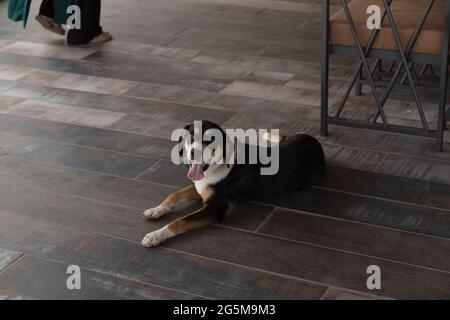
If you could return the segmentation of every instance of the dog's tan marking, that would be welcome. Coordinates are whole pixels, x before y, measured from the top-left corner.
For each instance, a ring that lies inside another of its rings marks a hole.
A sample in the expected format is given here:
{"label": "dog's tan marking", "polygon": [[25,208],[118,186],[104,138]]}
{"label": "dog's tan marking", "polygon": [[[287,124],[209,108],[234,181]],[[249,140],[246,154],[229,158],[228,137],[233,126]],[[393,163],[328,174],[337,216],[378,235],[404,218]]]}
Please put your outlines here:
{"label": "dog's tan marking", "polygon": [[193,201],[200,200],[201,197],[197,192],[194,185],[191,185],[170,195],[166,198],[162,204],[164,206],[166,206],[172,209],[173,209],[177,206],[176,205],[183,201]]}
{"label": "dog's tan marking", "polygon": [[214,189],[209,186],[207,186],[201,193],[200,195],[204,203],[206,203],[214,194]]}
{"label": "dog's tan marking", "polygon": [[264,139],[273,143],[279,143],[283,142],[289,138],[287,136],[277,135],[273,135],[269,132],[268,132],[263,135],[263,139]]}
{"label": "dog's tan marking", "polygon": [[201,199],[201,197],[196,190],[195,185],[190,186],[185,188],[172,194],[166,198],[164,202],[163,202],[158,206],[154,208],[150,208],[143,213],[143,217],[149,220],[159,219],[163,216],[176,208],[180,203],[187,202],[194,202]]}
{"label": "dog's tan marking", "polygon": [[207,225],[211,223],[207,220],[187,220],[183,218],[180,218],[167,225],[168,229],[174,234],[176,235],[193,230],[198,229]]}

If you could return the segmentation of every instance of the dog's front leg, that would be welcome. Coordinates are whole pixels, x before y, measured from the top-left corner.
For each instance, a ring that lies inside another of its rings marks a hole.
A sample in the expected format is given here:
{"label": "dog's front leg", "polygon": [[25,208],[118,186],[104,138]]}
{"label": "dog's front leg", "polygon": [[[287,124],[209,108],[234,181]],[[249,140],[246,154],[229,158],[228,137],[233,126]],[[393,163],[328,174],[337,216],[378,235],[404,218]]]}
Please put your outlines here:
{"label": "dog's front leg", "polygon": [[222,214],[227,208],[223,208],[213,207],[207,204],[203,208],[193,213],[178,219],[160,229],[157,230],[146,235],[142,241],[142,245],[145,247],[151,247],[159,245],[162,242],[179,234],[183,233],[203,227],[216,222],[221,218]]}
{"label": "dog's front leg", "polygon": [[179,204],[189,202],[193,202],[201,199],[201,196],[197,192],[194,185],[192,185],[174,193],[169,196],[157,207],[146,210],[143,214],[144,218],[149,220],[153,219],[157,219],[161,217],[175,209]]}

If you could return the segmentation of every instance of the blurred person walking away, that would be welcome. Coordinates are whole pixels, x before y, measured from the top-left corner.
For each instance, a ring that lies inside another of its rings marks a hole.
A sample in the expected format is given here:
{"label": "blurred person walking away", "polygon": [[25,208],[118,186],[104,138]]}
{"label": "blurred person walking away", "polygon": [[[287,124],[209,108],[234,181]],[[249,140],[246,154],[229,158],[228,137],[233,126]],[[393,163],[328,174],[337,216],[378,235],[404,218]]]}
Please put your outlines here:
{"label": "blurred person walking away", "polygon": [[90,43],[99,43],[106,42],[112,40],[112,35],[108,32],[104,32],[100,26],[101,8],[101,0],[80,0],[76,1],[81,10],[81,29],[71,29],[68,31],[67,42],[70,45],[78,45]]}
{"label": "blurred person walking away", "polygon": [[[101,0],[43,0],[40,7],[39,12],[36,19],[45,29],[60,35],[65,35],[66,33],[62,26],[67,24],[69,16],[67,12],[68,7],[72,5],[79,6],[81,14],[80,18],[81,29],[69,29],[67,33],[67,45],[79,45],[93,43],[100,43],[112,40],[111,34],[103,31],[100,25],[101,7]],[[9,18],[14,21],[23,21],[24,27],[26,26],[30,8],[31,0],[9,0],[8,13]]]}

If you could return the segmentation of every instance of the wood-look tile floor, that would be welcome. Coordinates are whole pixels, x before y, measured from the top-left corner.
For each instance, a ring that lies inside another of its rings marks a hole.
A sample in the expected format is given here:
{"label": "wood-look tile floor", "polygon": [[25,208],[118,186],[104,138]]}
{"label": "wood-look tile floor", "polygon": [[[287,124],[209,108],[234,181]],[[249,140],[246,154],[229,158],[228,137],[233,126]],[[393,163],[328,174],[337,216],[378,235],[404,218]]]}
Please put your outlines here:
{"label": "wood-look tile floor", "polygon": [[[228,128],[280,128],[284,134],[303,132],[318,136],[319,102],[320,0],[177,0],[131,1],[104,0],[102,25],[115,36],[115,41],[102,45],[67,48],[63,38],[45,32],[31,19],[27,29],[6,20],[6,2],[0,2],[0,299],[365,299],[382,298],[405,299],[450,299],[450,146],[448,135],[445,153],[435,153],[431,140],[371,131],[330,127],[330,136],[322,139],[329,165],[324,180],[305,191],[237,207],[223,223],[177,237],[150,251],[138,245],[144,234],[189,211],[189,207],[153,223],[142,220],[140,212],[159,203],[167,195],[187,183],[184,170],[170,163],[170,132],[196,119],[210,119]],[[418,115],[412,103],[399,91],[386,107],[387,115],[399,123],[417,123]],[[335,58],[332,65],[331,100],[337,102],[354,67],[349,59]],[[352,97],[346,115],[366,120],[374,105],[367,89],[362,97]],[[82,269],[82,290],[66,290],[66,267],[75,264]],[[382,290],[367,290],[367,266],[378,265],[382,272]],[[427,118],[435,119],[435,96],[429,95],[425,101]],[[33,3],[32,12],[36,12],[38,2]]]}

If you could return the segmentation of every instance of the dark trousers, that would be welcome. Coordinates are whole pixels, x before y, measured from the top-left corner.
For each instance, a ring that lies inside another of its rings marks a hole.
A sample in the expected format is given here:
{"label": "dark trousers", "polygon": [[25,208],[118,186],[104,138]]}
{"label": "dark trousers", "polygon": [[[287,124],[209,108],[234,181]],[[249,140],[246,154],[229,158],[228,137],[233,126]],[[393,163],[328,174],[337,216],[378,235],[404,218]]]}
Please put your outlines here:
{"label": "dark trousers", "polygon": [[[79,0],[75,2],[77,3],[81,10],[81,29],[77,29],[69,30],[67,37],[68,43],[70,45],[74,45],[85,44],[91,41],[95,37],[99,35],[103,32],[100,25],[101,7],[101,0]],[[39,14],[52,18],[54,17],[53,0],[43,0],[41,4]]]}
{"label": "dark trousers", "polygon": [[53,0],[43,0],[40,7],[39,12],[39,14],[47,17],[52,18],[54,17],[54,13]]}
{"label": "dark trousers", "polygon": [[68,33],[68,44],[71,45],[84,44],[89,42],[95,37],[99,35],[103,32],[100,25],[101,7],[101,0],[78,0],[77,3],[80,7],[81,11],[81,29],[77,30],[77,29],[70,30]]}

